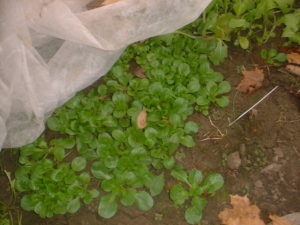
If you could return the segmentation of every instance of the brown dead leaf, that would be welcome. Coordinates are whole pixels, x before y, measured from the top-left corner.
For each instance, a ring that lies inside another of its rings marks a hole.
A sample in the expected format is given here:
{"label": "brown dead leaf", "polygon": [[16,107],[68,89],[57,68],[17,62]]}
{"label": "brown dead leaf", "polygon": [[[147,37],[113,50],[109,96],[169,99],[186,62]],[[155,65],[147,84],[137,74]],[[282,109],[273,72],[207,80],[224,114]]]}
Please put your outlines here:
{"label": "brown dead leaf", "polygon": [[281,217],[275,215],[271,215],[268,217],[272,220],[272,224],[275,225],[293,225],[289,220],[281,218]]}
{"label": "brown dead leaf", "polygon": [[224,209],[218,216],[224,225],[265,225],[264,221],[260,218],[260,212],[259,208],[255,205],[250,205],[250,201],[247,196],[243,197],[236,195],[231,195],[231,204],[233,208],[229,209],[229,208]]}
{"label": "brown dead leaf", "polygon": [[300,76],[300,66],[292,65],[287,65],[286,68],[287,71],[296,75]]}
{"label": "brown dead leaf", "polygon": [[298,53],[292,53],[285,55],[287,56],[287,60],[289,63],[298,64],[300,65],[300,54]]}
{"label": "brown dead leaf", "polygon": [[264,79],[264,71],[257,68],[255,70],[249,71],[243,70],[242,73],[244,77],[243,79],[238,85],[236,89],[244,93],[251,94],[262,86],[262,83]]}
{"label": "brown dead leaf", "polygon": [[137,118],[137,127],[140,129],[144,129],[147,125],[147,113],[146,108],[143,108],[143,109],[139,114]]}
{"label": "brown dead leaf", "polygon": [[95,0],[91,2],[86,5],[87,9],[89,10],[97,8],[108,5],[115,3],[121,0],[103,0],[105,1],[101,0]]}
{"label": "brown dead leaf", "polygon": [[294,52],[295,54],[296,52],[300,53],[300,47],[292,46],[281,46],[277,49],[279,49],[279,51],[284,53],[287,54]]}
{"label": "brown dead leaf", "polygon": [[133,72],[134,75],[139,78],[146,78],[145,71],[145,69],[141,67],[137,67]]}

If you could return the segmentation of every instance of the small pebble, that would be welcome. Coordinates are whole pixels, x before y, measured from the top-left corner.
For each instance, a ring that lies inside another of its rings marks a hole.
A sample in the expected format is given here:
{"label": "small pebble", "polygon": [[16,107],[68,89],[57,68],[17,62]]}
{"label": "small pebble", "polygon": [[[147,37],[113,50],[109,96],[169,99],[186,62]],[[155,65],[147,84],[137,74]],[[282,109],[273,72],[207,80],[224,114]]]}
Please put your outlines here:
{"label": "small pebble", "polygon": [[235,170],[239,169],[239,168],[241,164],[241,159],[239,153],[240,152],[234,152],[230,154],[229,154],[227,162],[227,165],[230,169]]}

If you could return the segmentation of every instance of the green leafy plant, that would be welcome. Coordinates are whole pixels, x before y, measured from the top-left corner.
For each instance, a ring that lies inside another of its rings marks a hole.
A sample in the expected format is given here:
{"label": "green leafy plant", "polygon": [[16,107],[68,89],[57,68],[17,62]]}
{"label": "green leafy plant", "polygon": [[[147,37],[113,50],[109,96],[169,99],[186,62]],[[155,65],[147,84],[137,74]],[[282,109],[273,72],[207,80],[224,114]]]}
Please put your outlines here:
{"label": "green leafy plant", "polygon": [[182,182],[184,184],[177,184],[172,187],[170,191],[170,197],[173,202],[178,205],[182,205],[189,200],[190,204],[185,211],[185,217],[186,221],[190,224],[196,224],[202,219],[203,211],[206,205],[207,200],[206,197],[212,195],[223,186],[224,182],[223,177],[219,174],[209,174],[204,180],[201,171],[197,170],[192,170],[188,172],[185,171],[181,169],[172,170],[171,175],[177,180]]}
{"label": "green leafy plant", "polygon": [[260,52],[262,58],[265,59],[265,63],[273,65],[278,66],[282,63],[286,61],[286,55],[284,53],[280,53],[275,49],[273,48],[269,50],[263,49],[261,50],[261,54]]}

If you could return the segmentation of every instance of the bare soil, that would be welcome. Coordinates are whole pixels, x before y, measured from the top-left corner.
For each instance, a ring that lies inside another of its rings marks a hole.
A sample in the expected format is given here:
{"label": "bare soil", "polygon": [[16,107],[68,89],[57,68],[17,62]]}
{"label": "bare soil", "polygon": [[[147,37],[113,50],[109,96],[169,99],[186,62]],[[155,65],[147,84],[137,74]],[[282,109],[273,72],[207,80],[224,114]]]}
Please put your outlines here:
{"label": "bare soil", "polygon": [[[225,186],[214,196],[209,199],[201,225],[219,225],[218,213],[229,206],[229,194],[248,195],[252,202],[261,208],[263,217],[267,222],[269,214],[283,215],[294,212],[300,211],[300,100],[294,96],[290,92],[300,87],[300,78],[289,75],[278,71],[278,68],[264,66],[258,56],[260,48],[254,49],[251,54],[239,49],[230,47],[230,57],[217,70],[223,73],[227,80],[231,82],[232,86],[236,87],[242,77],[240,72],[241,68],[252,69],[256,66],[264,69],[266,76],[263,87],[251,95],[242,94],[233,89],[229,96],[231,100],[230,106],[224,109],[216,108],[211,109],[210,117],[206,117],[199,113],[195,113],[190,119],[200,124],[201,128],[199,133],[195,137],[197,145],[191,149],[181,148],[175,157],[188,169],[196,168],[206,172],[220,172],[225,177]],[[56,216],[50,219],[41,219],[33,213],[23,212],[23,225],[148,225],[152,224],[161,225],[186,225],[183,214],[184,209],[176,206],[168,199],[168,191],[172,180],[167,178],[167,184],[164,192],[155,198],[155,206],[149,212],[142,212],[133,207],[126,208],[121,207],[116,216],[108,220],[101,218],[97,215],[97,201],[87,207],[83,207],[75,214],[69,214],[61,216]],[[12,150],[4,150],[0,156],[2,168],[13,172],[17,166],[17,154],[13,154]],[[247,115],[230,127],[227,125],[272,89],[276,85],[280,86],[274,93]],[[9,186],[5,175],[1,171],[0,176],[0,202],[9,202],[11,195],[8,190]],[[231,153],[235,153],[233,159]]]}

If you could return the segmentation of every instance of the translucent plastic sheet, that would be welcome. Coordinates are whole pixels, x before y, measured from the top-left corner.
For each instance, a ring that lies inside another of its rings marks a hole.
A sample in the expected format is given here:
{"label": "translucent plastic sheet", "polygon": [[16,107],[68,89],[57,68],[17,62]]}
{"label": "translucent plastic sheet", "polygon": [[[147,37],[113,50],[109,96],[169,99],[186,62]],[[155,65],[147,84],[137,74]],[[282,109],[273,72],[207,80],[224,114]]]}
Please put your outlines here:
{"label": "translucent plastic sheet", "polygon": [[87,11],[86,5],[92,0],[0,0],[0,148],[18,147],[34,141],[44,130],[44,123],[54,110],[68,100],[78,91],[88,86],[107,72],[129,44],[154,36],[171,32],[195,20],[212,0],[122,0],[113,4]]}

